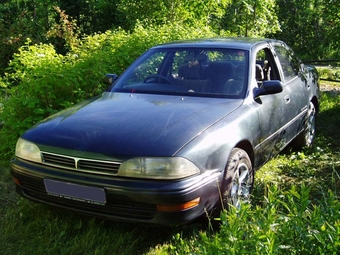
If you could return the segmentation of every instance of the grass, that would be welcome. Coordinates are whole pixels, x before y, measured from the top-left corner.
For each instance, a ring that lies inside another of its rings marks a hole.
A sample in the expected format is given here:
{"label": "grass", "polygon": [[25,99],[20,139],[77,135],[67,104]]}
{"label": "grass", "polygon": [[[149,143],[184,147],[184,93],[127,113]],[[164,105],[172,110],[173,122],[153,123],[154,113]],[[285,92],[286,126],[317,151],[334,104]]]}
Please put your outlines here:
{"label": "grass", "polygon": [[340,249],[340,205],[339,200],[340,192],[340,134],[337,127],[340,122],[340,94],[323,92],[322,99],[322,107],[317,122],[317,139],[313,148],[297,152],[287,150],[272,160],[256,173],[252,205],[244,205],[240,211],[233,209],[223,213],[217,221],[221,226],[210,228],[199,222],[177,228],[154,227],[145,225],[108,221],[85,216],[22,199],[15,193],[14,186],[9,173],[9,165],[7,161],[0,163],[0,255],[23,254],[142,254],[150,255],[175,254],[337,254]]}
{"label": "grass", "polygon": [[335,80],[340,81],[340,67],[325,66],[321,67],[322,66],[318,67],[318,72],[321,78],[327,80]]}

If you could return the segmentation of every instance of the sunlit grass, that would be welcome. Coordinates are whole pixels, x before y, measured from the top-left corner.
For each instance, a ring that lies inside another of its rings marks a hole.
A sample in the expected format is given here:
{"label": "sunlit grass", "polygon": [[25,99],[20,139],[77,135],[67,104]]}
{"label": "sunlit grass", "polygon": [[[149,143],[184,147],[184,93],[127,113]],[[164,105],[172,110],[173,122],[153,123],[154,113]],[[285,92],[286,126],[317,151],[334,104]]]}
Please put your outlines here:
{"label": "sunlit grass", "polygon": [[337,80],[340,81],[340,67],[324,66],[326,67],[318,67],[318,72],[320,76],[320,78],[325,79],[333,80]]}

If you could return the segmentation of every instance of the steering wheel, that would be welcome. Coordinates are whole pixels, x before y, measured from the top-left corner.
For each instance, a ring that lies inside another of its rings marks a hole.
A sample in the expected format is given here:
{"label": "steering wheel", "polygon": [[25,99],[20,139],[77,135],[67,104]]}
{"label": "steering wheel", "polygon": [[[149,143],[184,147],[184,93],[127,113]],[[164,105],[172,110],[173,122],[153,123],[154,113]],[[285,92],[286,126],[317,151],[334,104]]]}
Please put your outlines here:
{"label": "steering wheel", "polygon": [[162,75],[154,74],[156,75],[149,75],[149,76],[145,78],[143,82],[146,83],[147,83],[147,81],[153,78],[159,78],[163,80],[167,81],[167,83],[172,84],[174,83],[167,77]]}

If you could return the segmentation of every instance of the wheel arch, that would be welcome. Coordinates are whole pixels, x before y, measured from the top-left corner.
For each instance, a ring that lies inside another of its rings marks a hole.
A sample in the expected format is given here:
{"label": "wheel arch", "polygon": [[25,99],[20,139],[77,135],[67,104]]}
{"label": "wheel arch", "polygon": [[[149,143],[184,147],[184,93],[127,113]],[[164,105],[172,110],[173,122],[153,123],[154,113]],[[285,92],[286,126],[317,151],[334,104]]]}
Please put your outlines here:
{"label": "wheel arch", "polygon": [[319,113],[319,107],[320,107],[318,98],[315,96],[311,99],[311,101],[313,104],[315,108],[317,113]]}
{"label": "wheel arch", "polygon": [[248,140],[244,140],[239,142],[234,146],[237,148],[243,149],[248,155],[251,161],[253,168],[254,166],[254,159],[255,155],[254,154],[254,150],[252,145]]}

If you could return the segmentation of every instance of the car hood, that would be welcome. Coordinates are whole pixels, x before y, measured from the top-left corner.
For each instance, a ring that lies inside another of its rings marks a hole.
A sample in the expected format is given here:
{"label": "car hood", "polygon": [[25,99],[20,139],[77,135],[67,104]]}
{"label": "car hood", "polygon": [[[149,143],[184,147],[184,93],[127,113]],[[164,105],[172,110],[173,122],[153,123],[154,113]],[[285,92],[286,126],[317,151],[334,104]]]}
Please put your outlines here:
{"label": "car hood", "polygon": [[99,153],[111,157],[158,156],[172,156],[188,142],[219,120],[240,106],[244,100],[238,99],[214,98],[187,96],[187,97],[168,95],[136,94],[104,92],[102,96],[86,101],[68,109],[62,111],[46,119],[26,132],[22,137],[45,148],[58,148],[83,152]]}

